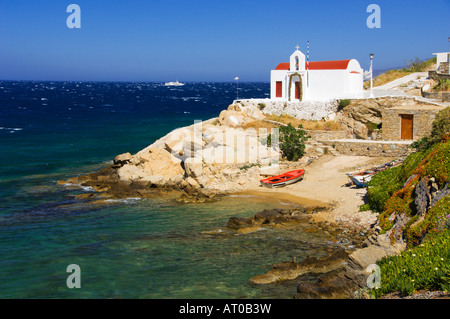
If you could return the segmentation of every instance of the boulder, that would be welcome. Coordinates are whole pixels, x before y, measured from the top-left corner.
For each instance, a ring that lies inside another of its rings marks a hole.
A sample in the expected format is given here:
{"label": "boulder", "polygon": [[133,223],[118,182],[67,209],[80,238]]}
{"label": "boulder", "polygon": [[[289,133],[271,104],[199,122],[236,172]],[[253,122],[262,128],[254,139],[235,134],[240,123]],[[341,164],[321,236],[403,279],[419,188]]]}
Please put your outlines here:
{"label": "boulder", "polygon": [[227,110],[231,111],[235,111],[239,112],[241,111],[241,107],[240,104],[236,103],[237,104],[233,104],[229,105]]}
{"label": "boulder", "polygon": [[374,264],[383,257],[387,255],[386,251],[382,247],[375,245],[370,245],[370,246],[354,251],[349,257],[349,264],[353,269],[358,270],[365,270],[369,265]]}
{"label": "boulder", "polygon": [[203,144],[202,136],[194,135],[195,134],[190,134],[183,139],[182,144],[182,153],[183,159],[188,159],[186,158],[194,157],[196,152],[202,150],[204,145]]}
{"label": "boulder", "polygon": [[218,121],[220,125],[223,125],[231,127],[235,127],[240,126],[246,123],[254,121],[254,120],[250,118],[245,114],[241,112],[225,110],[224,110],[220,113]]}
{"label": "boulder", "polygon": [[201,187],[199,183],[193,178],[191,177],[189,177],[185,179],[186,185],[185,189],[186,193],[191,195],[193,194],[197,194],[199,190]]}
{"label": "boulder", "polygon": [[250,117],[256,120],[260,120],[265,119],[265,116],[259,108],[255,106],[247,106],[243,108],[242,111],[244,113]]}
{"label": "boulder", "polygon": [[216,147],[209,145],[202,151],[202,157],[204,162],[208,164],[214,164],[212,163],[221,164],[227,163],[230,164],[235,162],[235,152],[234,148],[224,145],[220,145]]}
{"label": "boulder", "polygon": [[132,155],[129,153],[122,153],[124,154],[117,155],[114,159],[114,165],[118,165],[122,166],[130,162],[132,158]]}
{"label": "boulder", "polygon": [[253,226],[253,218],[234,217],[231,217],[228,222],[228,227],[234,229],[240,229]]}
{"label": "boulder", "polygon": [[122,182],[129,183],[130,183],[134,181],[140,180],[144,174],[143,170],[140,168],[136,166],[128,164],[126,164],[117,170],[118,179]]}
{"label": "boulder", "polygon": [[365,100],[359,100],[352,103],[343,110],[347,115],[355,120],[355,121],[363,123],[369,123],[369,122],[377,124],[381,124],[381,111],[380,104],[375,101],[377,100],[369,99]]}
{"label": "boulder", "polygon": [[182,156],[183,154],[183,148],[184,136],[178,136],[177,140],[176,138],[172,139],[172,138],[165,142],[165,149],[173,155],[177,157]]}
{"label": "boulder", "polygon": [[165,186],[166,182],[166,179],[162,176],[156,175],[152,175],[147,177],[142,178],[141,182],[142,181],[145,181],[149,183],[151,187],[152,186],[161,187]]}
{"label": "boulder", "polygon": [[320,277],[313,281],[309,281],[301,282],[297,287],[297,293],[294,298],[297,299],[344,299],[353,298],[352,292],[357,289],[357,286],[350,280],[342,274],[336,274],[332,273]]}
{"label": "boulder", "polygon": [[202,159],[194,158],[187,158],[184,162],[185,171],[188,176],[196,178],[201,176],[203,167]]}
{"label": "boulder", "polygon": [[154,185],[161,186],[171,178],[180,175],[184,175],[184,171],[181,166],[181,160],[175,157],[165,149],[150,148],[147,152],[141,152],[137,154],[131,159],[129,164],[125,164],[117,170],[119,180],[127,183],[139,181],[144,182],[148,182]]}

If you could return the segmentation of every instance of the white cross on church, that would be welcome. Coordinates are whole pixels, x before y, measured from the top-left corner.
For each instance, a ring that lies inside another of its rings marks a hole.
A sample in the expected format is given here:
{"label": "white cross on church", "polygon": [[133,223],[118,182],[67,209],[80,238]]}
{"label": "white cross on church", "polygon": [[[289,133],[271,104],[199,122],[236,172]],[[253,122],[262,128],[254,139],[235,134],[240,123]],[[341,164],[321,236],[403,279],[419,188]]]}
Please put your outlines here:
{"label": "white cross on church", "polygon": [[299,50],[299,46],[298,45],[295,47],[297,51]]}

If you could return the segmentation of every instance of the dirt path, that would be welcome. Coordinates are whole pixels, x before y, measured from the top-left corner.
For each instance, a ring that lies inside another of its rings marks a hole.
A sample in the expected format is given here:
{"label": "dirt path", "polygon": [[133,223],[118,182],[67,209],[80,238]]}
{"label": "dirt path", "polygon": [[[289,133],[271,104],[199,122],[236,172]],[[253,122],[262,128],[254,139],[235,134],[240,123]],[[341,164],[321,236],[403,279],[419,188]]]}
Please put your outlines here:
{"label": "dirt path", "polygon": [[366,227],[372,224],[376,221],[376,214],[370,212],[359,212],[359,206],[363,204],[366,191],[367,190],[348,185],[349,181],[346,173],[356,170],[367,168],[374,165],[379,165],[388,162],[393,159],[382,157],[373,157],[338,155],[340,156],[325,155],[321,157],[305,168],[305,179],[297,183],[280,188],[271,189],[261,188],[262,187],[250,189],[245,193],[258,194],[264,196],[287,200],[306,205],[317,205],[330,206],[333,208],[323,212],[315,213],[314,218],[317,222],[322,221],[344,224],[351,226],[362,227]]}

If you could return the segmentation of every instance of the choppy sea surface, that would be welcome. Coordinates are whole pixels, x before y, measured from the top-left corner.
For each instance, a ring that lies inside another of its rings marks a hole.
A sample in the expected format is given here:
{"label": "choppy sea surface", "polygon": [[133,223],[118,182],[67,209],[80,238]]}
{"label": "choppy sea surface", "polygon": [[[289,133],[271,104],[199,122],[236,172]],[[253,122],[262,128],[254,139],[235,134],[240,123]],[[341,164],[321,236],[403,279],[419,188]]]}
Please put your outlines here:
{"label": "choppy sea surface", "polygon": [[[250,277],[267,272],[273,263],[309,256],[319,256],[335,244],[326,232],[307,233],[301,226],[290,230],[264,229],[243,236],[222,232],[231,216],[248,217],[266,208],[287,207],[287,203],[250,196],[230,196],[211,203],[195,204],[180,204],[165,198],[143,199],[131,198],[102,205],[89,204],[72,196],[89,191],[57,185],[59,180],[101,169],[117,155],[126,152],[135,153],[177,127],[194,124],[194,120],[205,120],[216,116],[236,98],[236,83],[188,83],[180,87],[165,87],[163,83],[85,82],[25,82],[0,81],[0,298],[275,298],[292,298],[296,288],[276,285],[256,286],[248,284]],[[239,98],[269,98],[269,83],[239,83]],[[67,265],[78,264],[81,270],[81,289],[69,289],[66,284],[68,276]]]}

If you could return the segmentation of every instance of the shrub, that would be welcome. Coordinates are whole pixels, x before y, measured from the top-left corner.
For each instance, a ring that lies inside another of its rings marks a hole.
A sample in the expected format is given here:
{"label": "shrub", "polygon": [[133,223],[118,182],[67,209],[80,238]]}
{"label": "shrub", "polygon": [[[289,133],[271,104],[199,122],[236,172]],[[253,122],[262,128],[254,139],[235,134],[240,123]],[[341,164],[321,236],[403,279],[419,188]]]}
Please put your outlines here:
{"label": "shrub", "polygon": [[432,130],[430,136],[430,141],[436,143],[434,142],[438,142],[443,138],[445,134],[450,132],[450,107],[447,107],[439,112],[436,116],[436,117],[432,124]]}
{"label": "shrub", "polygon": [[348,99],[343,99],[339,101],[339,105],[338,110],[341,110],[350,104],[352,102]]}
{"label": "shrub", "polygon": [[405,61],[408,66],[408,68],[404,68],[405,71],[410,72],[422,72],[427,70],[432,64],[436,63],[437,59],[436,57],[426,60],[423,61],[416,57],[415,60],[410,60],[410,62],[409,62],[405,60]]}
{"label": "shrub", "polygon": [[258,103],[258,106],[261,111],[266,107],[265,103]]}
{"label": "shrub", "polygon": [[416,150],[421,150],[426,149],[439,142],[445,139],[446,134],[450,133],[450,107],[447,107],[439,112],[436,117],[432,124],[432,129],[429,137],[425,137],[418,141],[411,143],[411,147],[418,149]]}
{"label": "shrub", "polygon": [[[289,123],[287,126],[281,126],[279,129],[279,136],[280,150],[282,151],[283,157],[290,161],[296,161],[304,155],[306,146],[305,142],[309,137],[304,129],[303,131],[302,125],[298,125],[298,130]],[[271,135],[269,135],[267,141],[268,145],[271,146]]]}
{"label": "shrub", "polygon": [[433,90],[438,92],[441,91],[448,91],[450,88],[450,79],[444,79],[440,78],[439,77],[438,82],[433,88]]}

